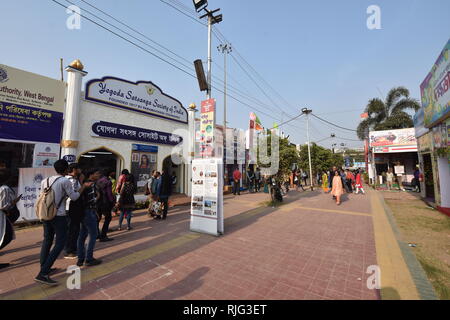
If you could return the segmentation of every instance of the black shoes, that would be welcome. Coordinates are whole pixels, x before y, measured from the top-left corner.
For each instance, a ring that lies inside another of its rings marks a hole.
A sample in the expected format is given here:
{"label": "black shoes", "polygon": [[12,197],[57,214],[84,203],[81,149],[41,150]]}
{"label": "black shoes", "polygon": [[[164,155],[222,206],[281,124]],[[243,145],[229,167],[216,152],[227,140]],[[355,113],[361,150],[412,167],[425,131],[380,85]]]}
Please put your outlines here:
{"label": "black shoes", "polygon": [[87,266],[93,266],[98,265],[102,263],[102,260],[93,258],[95,259],[93,259],[89,261],[85,261],[79,260],[77,261],[77,265],[78,267]]}
{"label": "black shoes", "polygon": [[101,237],[99,241],[102,242],[106,242],[114,240],[113,238],[105,237],[102,238]]}
{"label": "black shoes", "polygon": [[54,280],[51,279],[48,275],[46,276],[42,275],[38,275],[34,280],[37,282],[50,286],[54,286],[58,285],[58,282]]}
{"label": "black shoes", "polygon": [[96,259],[95,258],[89,261],[86,261],[84,265],[87,266],[93,266],[98,265],[102,263],[102,260]]}
{"label": "black shoes", "polygon": [[0,269],[6,268],[10,266],[10,264],[8,263],[3,263],[1,264],[0,265]]}

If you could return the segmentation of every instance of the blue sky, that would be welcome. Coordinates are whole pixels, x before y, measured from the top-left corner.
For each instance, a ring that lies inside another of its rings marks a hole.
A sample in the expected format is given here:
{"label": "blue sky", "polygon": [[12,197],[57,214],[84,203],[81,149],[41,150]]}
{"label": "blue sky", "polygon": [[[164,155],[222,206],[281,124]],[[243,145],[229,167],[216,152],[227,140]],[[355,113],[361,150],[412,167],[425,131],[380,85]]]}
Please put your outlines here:
{"label": "blue sky", "polygon": [[[284,100],[260,83],[271,100],[267,98],[230,57],[228,65],[230,84],[269,106],[260,106],[256,103],[231,94],[267,113],[270,117],[228,98],[228,120],[230,126],[244,128],[248,127],[248,113],[253,110],[259,115],[265,127],[271,127],[275,118],[287,120],[287,114],[296,115],[302,107],[308,107],[316,114],[343,127],[356,128],[360,115],[369,99],[387,94],[390,88],[401,85],[408,87],[413,98],[420,99],[419,87],[450,36],[450,0],[340,0],[318,0],[314,1],[292,0],[279,1],[253,0],[209,0],[209,8],[220,7],[224,20],[217,27],[237,50],[232,54],[242,63],[237,54],[241,54]],[[180,100],[187,107],[192,101],[199,105],[206,95],[199,92],[196,80],[87,21],[83,19],[80,31],[66,29],[66,20],[69,16],[62,7],[49,0],[16,0],[1,2],[2,30],[0,63],[59,79],[59,59],[64,57],[65,65],[77,58],[81,59],[89,73],[85,80],[110,75],[133,81],[149,80],[160,86],[162,90]],[[121,20],[190,61],[200,58],[206,61],[207,39],[206,28],[183,15],[160,0],[132,0],[128,1],[108,0],[86,0],[104,11]],[[312,140],[317,141],[334,133],[340,138],[357,139],[352,132],[333,129],[313,119],[311,132]],[[296,144],[306,140],[305,120],[301,118],[282,128]],[[367,7],[374,4],[381,8],[381,30],[367,30]],[[213,74],[222,80],[223,72],[216,64],[223,67],[223,55],[217,52],[218,39],[213,40]],[[217,99],[219,111],[217,119],[222,124],[223,94],[213,90],[213,97]],[[176,6],[180,2],[189,8],[193,7],[191,0],[164,0]],[[350,147],[362,144],[336,138],[335,143],[345,142]],[[83,8],[96,11],[78,0],[70,0]],[[330,147],[332,140],[325,140],[322,145]],[[65,0],[57,1],[69,5]]]}

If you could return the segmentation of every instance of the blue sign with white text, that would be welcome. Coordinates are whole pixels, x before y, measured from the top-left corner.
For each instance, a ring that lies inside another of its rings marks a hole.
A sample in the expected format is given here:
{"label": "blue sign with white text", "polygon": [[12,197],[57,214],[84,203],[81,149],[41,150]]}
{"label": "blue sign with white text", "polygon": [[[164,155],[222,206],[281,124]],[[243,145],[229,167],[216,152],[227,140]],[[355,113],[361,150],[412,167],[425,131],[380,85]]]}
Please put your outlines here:
{"label": "blue sign with white text", "polygon": [[125,140],[138,141],[150,143],[155,143],[160,144],[171,145],[175,146],[182,142],[182,137],[174,134],[152,130],[119,124],[101,121],[94,121],[92,125],[92,132],[94,136],[101,137],[113,138]]}
{"label": "blue sign with white text", "polygon": [[63,113],[26,106],[18,105],[5,102],[0,102],[0,139],[30,141],[52,143],[60,143],[63,120]]}
{"label": "blue sign with white text", "polygon": [[132,150],[135,151],[147,152],[152,153],[157,153],[158,151],[158,146],[153,146],[137,144],[133,144],[132,146]]}

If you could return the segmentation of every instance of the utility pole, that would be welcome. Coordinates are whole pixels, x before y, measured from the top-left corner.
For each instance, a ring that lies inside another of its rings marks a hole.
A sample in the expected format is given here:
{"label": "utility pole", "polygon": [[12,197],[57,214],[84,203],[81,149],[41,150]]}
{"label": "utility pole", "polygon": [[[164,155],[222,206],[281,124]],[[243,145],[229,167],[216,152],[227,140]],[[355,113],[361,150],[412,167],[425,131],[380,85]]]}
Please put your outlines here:
{"label": "utility pole", "polygon": [[222,22],[222,14],[215,16],[214,17],[214,13],[220,11],[220,8],[211,11],[206,8],[202,9],[208,12],[200,17],[200,19],[202,19],[206,17],[208,17],[208,47],[207,70],[207,80],[208,86],[207,95],[207,99],[211,99],[211,81],[212,73],[211,69],[212,57],[212,48],[211,50],[212,42],[212,25],[218,23]]}
{"label": "utility pole", "polygon": [[309,114],[313,111],[304,107],[302,110],[302,113],[306,115],[307,129],[307,135],[308,151],[310,175],[310,184],[311,192],[313,189],[313,181],[312,172],[311,153],[310,146],[309,127]]}

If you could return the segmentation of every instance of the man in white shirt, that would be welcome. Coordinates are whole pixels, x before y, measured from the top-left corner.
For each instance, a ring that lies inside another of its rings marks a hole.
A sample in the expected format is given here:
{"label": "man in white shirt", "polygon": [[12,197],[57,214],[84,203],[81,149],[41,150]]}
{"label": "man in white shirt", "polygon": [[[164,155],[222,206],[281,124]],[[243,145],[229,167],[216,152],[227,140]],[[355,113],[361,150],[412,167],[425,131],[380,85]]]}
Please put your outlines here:
{"label": "man in white shirt", "polygon": [[[42,181],[41,186],[41,192],[50,185],[55,195],[55,200],[57,207],[57,211],[56,215],[52,220],[43,222],[44,234],[44,238],[41,249],[40,258],[40,262],[41,268],[39,274],[36,276],[35,281],[52,286],[59,284],[48,276],[52,270],[51,268],[66,244],[68,227],[66,212],[66,201],[68,197],[73,201],[77,200],[86,187],[90,187],[93,183],[86,183],[76,192],[73,187],[72,183],[65,177],[68,173],[69,164],[64,160],[57,160],[54,165],[54,169],[58,174]],[[55,241],[53,248],[51,247]]]}

